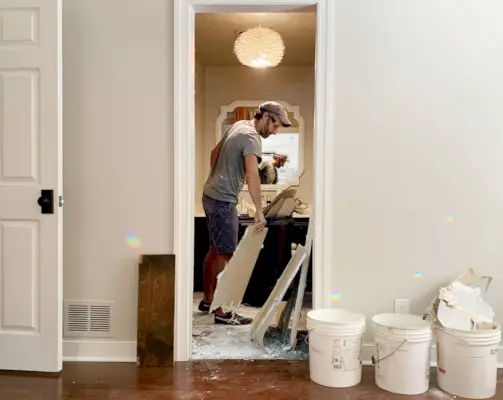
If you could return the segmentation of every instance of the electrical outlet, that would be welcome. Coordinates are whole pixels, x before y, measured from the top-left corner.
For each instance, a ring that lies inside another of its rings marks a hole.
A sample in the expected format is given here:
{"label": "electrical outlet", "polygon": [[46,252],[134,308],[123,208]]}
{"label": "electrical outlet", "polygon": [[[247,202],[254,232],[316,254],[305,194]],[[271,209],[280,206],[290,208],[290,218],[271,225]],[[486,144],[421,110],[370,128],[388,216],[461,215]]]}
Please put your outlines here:
{"label": "electrical outlet", "polygon": [[408,299],[395,299],[395,313],[405,313],[405,314],[409,313],[410,305],[410,300]]}

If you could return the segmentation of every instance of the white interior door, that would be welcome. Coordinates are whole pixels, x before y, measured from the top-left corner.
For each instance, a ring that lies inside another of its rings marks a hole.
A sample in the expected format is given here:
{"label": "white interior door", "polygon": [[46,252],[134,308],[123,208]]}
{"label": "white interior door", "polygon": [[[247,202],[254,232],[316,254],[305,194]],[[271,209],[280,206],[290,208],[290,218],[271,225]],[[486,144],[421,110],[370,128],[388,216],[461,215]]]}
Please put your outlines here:
{"label": "white interior door", "polygon": [[[61,0],[0,0],[0,369],[54,372],[62,370],[62,212],[57,202],[62,190],[61,58]],[[53,213],[42,213],[42,208],[38,203],[42,189],[53,190],[53,202],[47,201],[42,203],[53,207]]]}

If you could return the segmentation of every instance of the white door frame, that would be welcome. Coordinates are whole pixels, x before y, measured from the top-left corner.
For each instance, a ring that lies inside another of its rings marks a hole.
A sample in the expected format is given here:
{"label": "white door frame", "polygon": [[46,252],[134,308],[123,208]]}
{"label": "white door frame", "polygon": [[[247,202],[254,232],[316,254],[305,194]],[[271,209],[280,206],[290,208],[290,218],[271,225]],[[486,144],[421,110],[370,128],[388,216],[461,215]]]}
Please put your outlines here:
{"label": "white door frame", "polygon": [[174,225],[174,251],[176,258],[174,359],[178,361],[190,361],[192,354],[192,336],[194,245],[194,204],[195,168],[186,168],[195,164],[195,12],[283,12],[310,5],[317,5],[317,28],[315,73],[314,180],[313,184],[314,200],[313,287],[313,308],[329,307],[330,284],[334,265],[334,223],[332,202],[333,188],[326,187],[327,176],[333,169],[332,153],[335,121],[334,108],[336,103],[335,88],[335,10],[336,0],[175,0],[174,7]]}

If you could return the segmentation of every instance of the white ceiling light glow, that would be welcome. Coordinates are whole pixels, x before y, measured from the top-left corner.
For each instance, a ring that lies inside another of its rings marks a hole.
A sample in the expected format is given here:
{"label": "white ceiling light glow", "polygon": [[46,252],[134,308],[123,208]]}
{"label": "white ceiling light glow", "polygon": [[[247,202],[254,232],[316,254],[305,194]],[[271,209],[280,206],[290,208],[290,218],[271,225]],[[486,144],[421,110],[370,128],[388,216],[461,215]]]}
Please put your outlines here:
{"label": "white ceiling light glow", "polygon": [[279,33],[271,29],[262,27],[255,27],[244,32],[239,35],[234,44],[234,52],[240,63],[246,66],[259,69],[278,66],[281,62],[283,58],[285,50],[284,42]]}

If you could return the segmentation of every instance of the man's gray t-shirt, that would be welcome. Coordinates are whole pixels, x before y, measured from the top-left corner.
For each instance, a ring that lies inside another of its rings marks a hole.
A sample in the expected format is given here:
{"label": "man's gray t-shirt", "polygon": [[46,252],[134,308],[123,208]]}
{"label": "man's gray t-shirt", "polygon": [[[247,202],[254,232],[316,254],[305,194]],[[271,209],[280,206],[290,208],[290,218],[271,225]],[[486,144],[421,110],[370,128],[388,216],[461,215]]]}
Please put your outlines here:
{"label": "man's gray t-shirt", "polygon": [[218,159],[213,167],[205,184],[203,193],[211,198],[222,201],[237,203],[239,195],[245,182],[246,171],[245,168],[245,156],[250,155],[256,155],[260,164],[262,155],[262,146],[260,137],[254,126],[253,121],[245,120],[237,122],[231,126],[224,136],[219,152]]}

